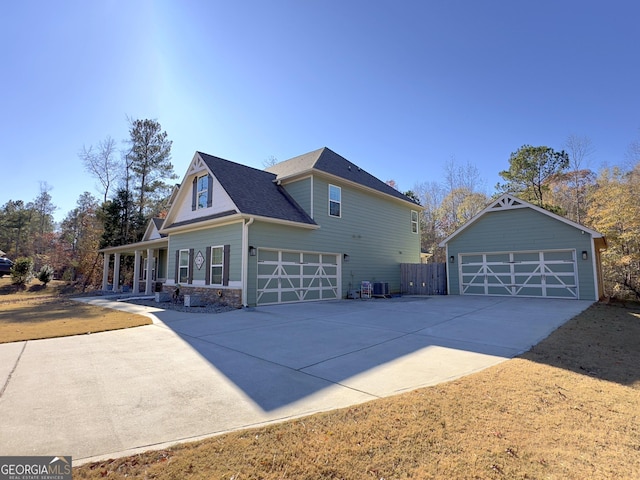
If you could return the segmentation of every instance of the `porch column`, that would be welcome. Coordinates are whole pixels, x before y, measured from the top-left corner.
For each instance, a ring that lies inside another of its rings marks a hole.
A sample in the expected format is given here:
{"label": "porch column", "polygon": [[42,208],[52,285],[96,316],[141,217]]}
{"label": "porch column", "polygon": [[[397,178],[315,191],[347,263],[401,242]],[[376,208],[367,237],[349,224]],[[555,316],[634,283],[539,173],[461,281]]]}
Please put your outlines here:
{"label": "porch column", "polygon": [[141,252],[140,250],[135,250],[134,261],[134,265],[133,288],[133,293],[138,295],[139,291],[140,270]]}
{"label": "porch column", "polygon": [[104,260],[103,267],[102,288],[103,291],[106,291],[108,287],[109,261],[110,262],[111,255],[106,253],[103,253]]}
{"label": "porch column", "polygon": [[115,253],[114,256],[114,261],[113,284],[113,292],[119,292],[120,288],[120,260],[121,254],[119,253]]}
{"label": "porch column", "polygon": [[152,277],[152,271],[154,263],[154,259],[153,255],[154,251],[151,249],[147,249],[147,264],[146,277],[145,294],[150,296],[153,292],[152,285],[153,280]]}

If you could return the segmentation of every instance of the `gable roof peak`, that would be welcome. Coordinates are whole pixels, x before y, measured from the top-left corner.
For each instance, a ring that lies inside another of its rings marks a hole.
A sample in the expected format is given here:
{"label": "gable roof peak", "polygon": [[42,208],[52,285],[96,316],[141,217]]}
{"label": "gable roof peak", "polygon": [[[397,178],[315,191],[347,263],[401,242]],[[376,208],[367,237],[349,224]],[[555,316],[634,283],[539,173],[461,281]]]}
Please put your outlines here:
{"label": "gable roof peak", "polygon": [[490,204],[488,208],[493,209],[506,209],[526,207],[528,203],[508,193],[504,194]]}
{"label": "gable roof peak", "polygon": [[593,238],[605,238],[602,234],[594,230],[576,222],[538,206],[521,199],[509,193],[505,193],[496,199],[492,201],[481,211],[446,238],[439,243],[439,246],[444,247],[448,242],[477,221],[483,216],[491,212],[528,208],[534,210],[568,225],[580,230],[584,233],[588,233]]}
{"label": "gable roof peak", "polygon": [[276,174],[267,171],[230,161],[201,152],[196,152],[238,209],[238,213],[277,219],[306,224],[315,225],[315,223],[303,209],[290,197],[286,191],[275,184]]}

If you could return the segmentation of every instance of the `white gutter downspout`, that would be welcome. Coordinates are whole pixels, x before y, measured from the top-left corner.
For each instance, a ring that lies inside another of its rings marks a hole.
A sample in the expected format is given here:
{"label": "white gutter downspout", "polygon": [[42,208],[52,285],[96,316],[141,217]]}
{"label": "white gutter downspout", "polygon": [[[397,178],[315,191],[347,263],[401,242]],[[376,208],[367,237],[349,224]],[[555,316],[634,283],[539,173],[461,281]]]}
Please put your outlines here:
{"label": "white gutter downspout", "polygon": [[255,221],[254,217],[251,217],[247,223],[243,223],[242,250],[242,303],[243,307],[248,307],[248,277],[249,247],[248,236],[249,230],[249,226]]}
{"label": "white gutter downspout", "polygon": [[[450,282],[450,267],[451,263],[449,261],[449,255],[448,244],[449,243],[445,244],[445,251],[446,273],[446,277],[447,295],[451,295]],[[459,291],[458,294],[461,295],[461,291]]]}

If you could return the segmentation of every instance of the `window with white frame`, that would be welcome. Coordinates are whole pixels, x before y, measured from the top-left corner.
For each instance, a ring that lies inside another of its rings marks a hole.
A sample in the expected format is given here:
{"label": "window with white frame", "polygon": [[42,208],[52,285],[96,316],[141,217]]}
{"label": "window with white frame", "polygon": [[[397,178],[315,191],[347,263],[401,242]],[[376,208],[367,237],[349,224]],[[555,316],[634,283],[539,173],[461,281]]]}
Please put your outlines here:
{"label": "window with white frame", "polygon": [[[144,257],[143,261],[143,265],[142,276],[143,281],[146,281],[147,277],[148,263],[148,258]],[[154,257],[154,261],[152,267],[152,280],[156,281],[156,275],[157,257]]]}
{"label": "window with white frame", "polygon": [[341,217],[341,188],[337,186],[329,184],[329,215],[336,217]]}
{"label": "window with white frame", "polygon": [[178,279],[179,283],[188,283],[189,277],[189,250],[180,250],[179,257],[179,270]]}
{"label": "window with white frame", "polygon": [[411,229],[412,233],[419,233],[419,231],[418,212],[414,210],[411,210]]}
{"label": "window with white frame", "polygon": [[207,207],[208,193],[208,185],[209,183],[207,174],[197,178],[196,199],[196,203],[197,209],[205,208]]}
{"label": "window with white frame", "polygon": [[224,255],[224,246],[212,246],[211,249],[211,263],[210,267],[211,271],[210,282],[213,285],[223,285]]}

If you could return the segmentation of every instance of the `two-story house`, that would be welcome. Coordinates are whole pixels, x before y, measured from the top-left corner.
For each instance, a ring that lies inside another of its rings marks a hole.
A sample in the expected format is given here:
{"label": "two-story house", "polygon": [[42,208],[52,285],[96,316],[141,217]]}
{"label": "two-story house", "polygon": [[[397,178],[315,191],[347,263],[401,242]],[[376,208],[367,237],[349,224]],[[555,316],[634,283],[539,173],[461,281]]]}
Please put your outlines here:
{"label": "two-story house", "polygon": [[400,291],[400,263],[420,263],[419,204],[329,149],[323,148],[277,164],[263,171],[199,152],[195,154],[186,174],[174,195],[166,219],[151,222],[142,241],[136,244],[105,249],[103,287],[107,288],[112,263],[116,280],[111,288],[121,288],[118,273],[121,255],[135,255],[133,289],[139,291],[140,281],[144,283],[146,292],[151,293],[160,282],[165,290],[172,291],[179,285],[182,293],[194,293],[238,305],[254,305],[345,298],[350,291],[359,290],[362,281],[388,283],[390,293]]}

